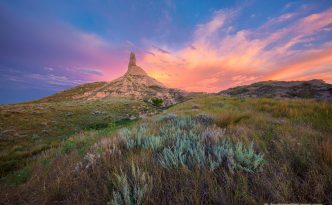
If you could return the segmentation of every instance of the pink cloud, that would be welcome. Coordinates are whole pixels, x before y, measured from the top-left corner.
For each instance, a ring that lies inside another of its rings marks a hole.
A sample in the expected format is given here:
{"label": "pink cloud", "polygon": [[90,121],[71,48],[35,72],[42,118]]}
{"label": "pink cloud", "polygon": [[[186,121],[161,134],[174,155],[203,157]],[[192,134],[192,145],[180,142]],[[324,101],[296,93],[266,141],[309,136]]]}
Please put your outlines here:
{"label": "pink cloud", "polygon": [[[314,43],[321,32],[330,32],[325,28],[332,23],[332,7],[319,13],[304,15],[302,9],[297,13],[287,13],[268,21],[256,29],[240,30],[236,32],[230,32],[233,28],[231,27],[232,19],[236,18],[239,10],[223,10],[216,12],[210,21],[199,25],[187,45],[179,49],[172,49],[164,45],[157,45],[148,50],[156,55],[144,54],[141,64],[152,76],[172,87],[178,87],[186,90],[215,92],[230,87],[250,83],[261,80],[290,80],[320,78],[332,83],[332,41],[318,44]],[[167,54],[157,48],[169,51]],[[300,46],[297,50],[294,46]]]}

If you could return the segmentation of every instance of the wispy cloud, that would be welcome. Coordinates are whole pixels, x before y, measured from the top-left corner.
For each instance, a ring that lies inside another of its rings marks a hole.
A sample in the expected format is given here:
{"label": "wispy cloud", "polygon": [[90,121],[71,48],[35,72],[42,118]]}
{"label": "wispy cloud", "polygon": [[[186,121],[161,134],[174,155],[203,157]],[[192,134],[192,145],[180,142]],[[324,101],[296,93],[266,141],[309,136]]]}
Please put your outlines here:
{"label": "wispy cloud", "polygon": [[332,70],[332,39],[328,38],[322,41],[321,35],[325,32],[332,34],[328,28],[332,23],[332,7],[320,12],[307,14],[301,9],[295,12],[285,13],[267,21],[258,27],[234,30],[232,23],[241,11],[240,9],[230,10],[221,10],[215,13],[209,22],[198,25],[191,40],[185,46],[179,49],[171,49],[166,53],[158,49],[158,44],[150,49],[156,56],[145,55],[143,64],[151,75],[168,85],[194,91],[208,91],[213,92],[230,87],[249,83],[261,80],[285,80],[308,79],[319,77],[331,82],[332,76],[330,70]]}
{"label": "wispy cloud", "polygon": [[103,76],[104,74],[102,70],[98,69],[82,69],[80,72],[83,74],[90,75],[94,75]]}
{"label": "wispy cloud", "polygon": [[151,46],[159,52],[166,54],[170,54],[170,52],[165,49],[163,49],[157,46]]}
{"label": "wispy cloud", "polygon": [[2,80],[8,82],[17,83],[20,85],[24,85],[28,87],[37,88],[42,88],[46,89],[53,88],[66,88],[78,85],[87,82],[86,80],[77,79],[73,78],[63,75],[48,74],[32,73],[28,73],[16,70],[10,69],[3,69],[0,65],[0,76]]}
{"label": "wispy cloud", "polygon": [[54,68],[50,67],[44,67],[44,70],[49,71],[54,71]]}
{"label": "wispy cloud", "polygon": [[50,74],[42,75],[44,74],[29,74],[25,76],[22,76],[24,80],[30,79],[38,81],[43,83],[44,84],[54,85],[59,86],[73,86],[81,84],[85,82],[84,80],[71,79],[66,76],[61,76]]}

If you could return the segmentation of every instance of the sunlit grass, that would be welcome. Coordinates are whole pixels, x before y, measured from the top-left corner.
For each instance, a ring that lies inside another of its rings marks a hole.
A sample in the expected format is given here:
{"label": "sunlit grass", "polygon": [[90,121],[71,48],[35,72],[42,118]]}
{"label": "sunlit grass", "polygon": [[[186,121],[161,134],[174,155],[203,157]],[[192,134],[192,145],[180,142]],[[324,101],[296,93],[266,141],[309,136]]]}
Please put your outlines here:
{"label": "sunlit grass", "polygon": [[[116,126],[111,133],[105,129],[94,131],[88,131],[76,134],[50,150],[46,151],[27,167],[32,171],[15,179],[21,192],[11,191],[6,186],[0,187],[8,190],[7,199],[19,202],[51,203],[57,201],[61,201],[72,204],[103,204],[108,203],[134,204],[138,202],[145,204],[263,204],[268,202],[297,203],[319,203],[328,204],[332,203],[331,193],[332,175],[332,145],[331,140],[332,114],[332,104],[325,101],[272,99],[240,99],[215,96],[201,96],[169,108],[159,115],[141,120],[135,124],[119,130]],[[23,147],[17,146],[12,150],[21,151]]]}

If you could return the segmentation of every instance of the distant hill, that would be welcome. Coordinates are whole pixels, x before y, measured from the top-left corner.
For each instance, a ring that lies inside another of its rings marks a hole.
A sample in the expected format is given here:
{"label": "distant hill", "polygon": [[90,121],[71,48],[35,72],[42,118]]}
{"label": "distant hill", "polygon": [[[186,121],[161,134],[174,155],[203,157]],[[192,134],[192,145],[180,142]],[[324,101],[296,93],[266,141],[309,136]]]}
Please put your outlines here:
{"label": "distant hill", "polygon": [[227,95],[241,97],[258,97],[281,98],[306,98],[321,99],[332,100],[332,85],[324,82],[325,81],[315,79],[308,81],[265,81],[251,84],[251,85],[240,86],[232,88],[222,91],[217,94],[222,95]]}
{"label": "distant hill", "polygon": [[186,92],[178,89],[169,88],[162,84],[162,83],[151,77],[140,67],[136,65],[136,58],[134,53],[131,52],[127,72],[121,77],[112,81],[108,82],[99,82],[84,84],[65,91],[60,92],[56,94],[42,99],[36,102],[49,102],[69,100],[84,100],[105,99],[113,97],[126,97],[138,100],[142,100],[149,101],[154,98],[159,98],[163,100],[163,106],[166,106],[174,104],[184,99],[187,94]]}

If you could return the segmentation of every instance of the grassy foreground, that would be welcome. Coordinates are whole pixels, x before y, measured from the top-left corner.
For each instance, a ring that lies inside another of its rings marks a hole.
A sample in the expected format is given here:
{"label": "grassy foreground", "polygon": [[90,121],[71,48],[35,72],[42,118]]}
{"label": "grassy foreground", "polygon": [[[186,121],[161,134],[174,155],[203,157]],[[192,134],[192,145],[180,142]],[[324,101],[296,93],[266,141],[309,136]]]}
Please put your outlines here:
{"label": "grassy foreground", "polygon": [[23,169],[13,174],[13,179],[20,179],[24,174],[24,180],[14,186],[2,181],[0,203],[21,203],[36,204],[40,203],[75,204],[251,204],[278,203],[317,203],[332,204],[332,104],[327,102],[308,100],[238,99],[215,96],[201,96],[167,109],[160,115],[143,119],[120,128],[81,132],[69,138],[58,147],[45,151]]}

